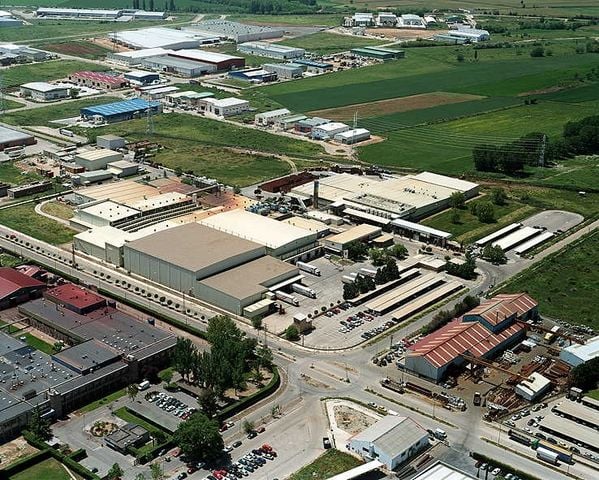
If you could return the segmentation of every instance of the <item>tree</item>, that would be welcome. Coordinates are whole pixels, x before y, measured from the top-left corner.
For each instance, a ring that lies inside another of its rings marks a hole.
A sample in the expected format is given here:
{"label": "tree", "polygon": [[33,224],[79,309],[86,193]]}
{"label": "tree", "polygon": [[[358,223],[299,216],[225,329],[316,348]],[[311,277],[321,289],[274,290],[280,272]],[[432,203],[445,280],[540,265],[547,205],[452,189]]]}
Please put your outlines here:
{"label": "tree", "polygon": [[202,410],[207,417],[212,418],[216,414],[218,410],[218,406],[216,396],[211,389],[205,389],[199,397],[198,402]]}
{"label": "tree", "polygon": [[444,268],[447,273],[464,279],[472,279],[476,277],[476,271],[475,273],[476,266],[475,259],[470,252],[466,252],[465,259],[463,263],[454,263],[449,260],[449,256]]}
{"label": "tree", "polygon": [[254,328],[258,330],[261,330],[262,328],[262,318],[260,317],[253,317],[251,321]]}
{"label": "tree", "polygon": [[500,246],[494,246],[491,244],[487,244],[484,248],[482,254],[482,258],[494,264],[504,264],[507,262],[507,258],[503,250]]}
{"label": "tree", "polygon": [[195,412],[185,421],[180,423],[173,436],[175,442],[179,447],[184,455],[191,460],[214,461],[220,457],[224,446],[222,437],[219,431],[219,427],[217,422],[208,418],[206,415],[200,412]]}
{"label": "tree", "polygon": [[166,434],[161,430],[156,429],[152,434],[153,440],[153,442],[155,446],[160,445],[166,442],[167,438]]}
{"label": "tree", "polygon": [[160,380],[167,384],[171,383],[173,376],[173,371],[171,368],[167,368],[159,372],[158,376]]}
{"label": "tree", "polygon": [[173,367],[183,378],[185,380],[189,381],[189,377],[192,371],[197,349],[189,338],[178,337],[172,356]]}
{"label": "tree", "polygon": [[397,243],[399,244],[395,244],[389,249],[388,250],[389,254],[397,259],[401,260],[406,258],[408,255],[408,251],[406,247],[402,244]]}
{"label": "tree", "polygon": [[235,194],[241,194],[241,188],[237,185],[235,185],[233,189]]}
{"label": "tree", "polygon": [[599,357],[596,357],[588,361],[573,368],[570,373],[570,384],[571,386],[580,388],[585,391],[596,389],[599,378]]}
{"label": "tree", "polygon": [[495,222],[495,212],[493,204],[489,202],[482,202],[477,205],[476,210],[476,215],[479,221],[483,223],[491,223]]}
{"label": "tree", "polygon": [[465,196],[463,192],[453,192],[450,197],[450,207],[453,208],[458,209],[462,209],[465,207],[465,203],[466,199]]}
{"label": "tree", "polygon": [[121,478],[124,473],[123,469],[122,469],[118,463],[114,463],[110,469],[107,474],[107,478],[110,480],[116,480]]}
{"label": "tree", "polygon": [[139,390],[135,384],[130,384],[127,388],[127,394],[131,402],[132,401],[133,402],[137,396],[137,395],[139,392]]}
{"label": "tree", "polygon": [[147,480],[145,474],[143,473],[139,473],[135,476],[135,480]]}
{"label": "tree", "polygon": [[530,52],[530,56],[534,58],[542,57],[545,55],[545,51],[543,47],[538,46],[538,47],[533,48]]}
{"label": "tree", "polygon": [[381,266],[385,264],[388,258],[387,251],[379,248],[371,248],[368,252],[369,257],[373,265],[373,266],[377,267]]}
{"label": "tree", "polygon": [[458,55],[457,53],[456,60],[460,63],[464,62],[465,58],[463,54],[461,53],[459,53]]}
{"label": "tree", "polygon": [[245,419],[242,425],[243,431],[247,434],[248,434],[253,431],[254,431],[255,426],[253,422],[249,420]]}
{"label": "tree", "polygon": [[149,9],[150,11],[154,11],[154,0],[149,0]]}
{"label": "tree", "polygon": [[31,433],[38,439],[44,441],[50,440],[53,436],[50,423],[48,420],[42,417],[38,406],[33,411],[27,427],[30,433]]}
{"label": "tree", "polygon": [[70,92],[70,97],[73,99],[78,98],[80,93],[80,89],[76,88],[71,88],[69,94]]}
{"label": "tree", "polygon": [[299,331],[296,326],[293,325],[289,325],[285,331],[285,338],[290,341],[297,341],[299,338]]}
{"label": "tree", "polygon": [[150,469],[152,480],[164,480],[165,476],[163,468],[161,463],[157,462],[150,465]]}
{"label": "tree", "polygon": [[169,11],[173,11],[172,12],[176,11],[176,8],[174,0],[170,0],[169,5]]}
{"label": "tree", "polygon": [[[355,283],[353,282],[351,283],[345,283],[343,286],[343,299],[346,300],[352,299],[358,296],[359,295],[359,291]],[[379,271],[381,270],[383,269],[379,269]],[[384,283],[384,280],[383,282],[380,283]]]}
{"label": "tree", "polygon": [[453,208],[451,212],[451,215],[450,220],[452,224],[459,224],[461,220],[460,213],[458,209]]}
{"label": "tree", "polygon": [[506,204],[507,202],[507,195],[504,189],[500,187],[497,187],[492,189],[491,193],[491,197],[492,201],[495,205],[502,206]]}
{"label": "tree", "polygon": [[358,241],[351,241],[347,246],[347,255],[349,259],[354,261],[358,261],[362,259],[367,256],[368,252],[368,248],[366,244],[362,242]]}
{"label": "tree", "polygon": [[273,361],[274,359],[272,351],[267,346],[261,346],[256,349],[255,353],[256,359],[256,363],[262,368],[272,371],[273,367]]}

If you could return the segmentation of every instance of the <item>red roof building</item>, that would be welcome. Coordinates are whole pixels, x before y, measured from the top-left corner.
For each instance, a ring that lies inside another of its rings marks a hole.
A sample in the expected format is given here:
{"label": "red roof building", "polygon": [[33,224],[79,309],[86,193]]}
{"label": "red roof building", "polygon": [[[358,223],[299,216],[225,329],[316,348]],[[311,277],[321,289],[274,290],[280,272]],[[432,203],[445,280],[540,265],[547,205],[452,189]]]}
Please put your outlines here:
{"label": "red roof building", "polygon": [[106,299],[88,290],[71,283],[67,283],[46,291],[45,298],[55,303],[63,306],[67,309],[83,315],[104,307],[107,305]]}
{"label": "red roof building", "polygon": [[110,90],[122,88],[128,86],[128,80],[123,77],[123,76],[99,72],[87,71],[80,71],[69,75],[68,80],[73,83],[91,88],[94,88],[106,90]]}
{"label": "red roof building", "polygon": [[465,314],[462,318],[456,319],[412,345],[406,355],[406,368],[419,374],[437,381],[441,380],[450,366],[459,366],[465,362],[463,355],[487,359],[493,357],[518,341],[525,335],[526,326],[516,320],[524,320],[536,316],[537,302],[525,294],[512,294],[508,295],[499,295],[482,303]]}
{"label": "red roof building", "polygon": [[0,269],[0,308],[6,308],[27,301],[27,300],[41,296],[43,289],[47,286],[42,282],[11,268],[4,267]]}

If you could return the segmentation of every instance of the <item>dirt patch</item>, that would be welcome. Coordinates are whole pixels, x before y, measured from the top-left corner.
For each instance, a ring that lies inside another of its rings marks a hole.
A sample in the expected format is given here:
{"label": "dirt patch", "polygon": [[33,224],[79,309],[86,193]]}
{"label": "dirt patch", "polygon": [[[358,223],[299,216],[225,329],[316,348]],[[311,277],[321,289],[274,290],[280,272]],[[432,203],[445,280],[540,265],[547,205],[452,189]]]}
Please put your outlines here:
{"label": "dirt patch", "polygon": [[74,42],[69,42],[53,43],[42,46],[46,50],[62,54],[84,57],[96,57],[105,55],[106,51],[103,47],[90,42],[82,41],[78,41]]}
{"label": "dirt patch", "polygon": [[358,434],[376,422],[375,418],[357,410],[345,405],[340,405],[338,406],[334,406],[335,421],[338,427],[343,430],[352,435]]}
{"label": "dirt patch", "polygon": [[520,93],[516,96],[520,97],[532,95],[540,95],[544,94],[557,92],[562,90],[566,88],[567,87],[559,86],[553,86],[547,88],[535,90]]}
{"label": "dirt patch", "polygon": [[332,388],[327,384],[304,374],[302,372],[301,376],[306,383],[311,386],[315,388],[328,389]]}
{"label": "dirt patch", "polygon": [[421,38],[425,39],[434,37],[432,35],[447,33],[447,31],[441,30],[435,30],[433,31],[421,29],[405,29],[383,28],[378,28],[376,29],[367,29],[367,34],[374,36],[381,36],[392,39],[409,40]]}
{"label": "dirt patch", "polygon": [[474,95],[443,92],[430,92],[432,93],[421,94],[366,103],[313,111],[309,114],[335,120],[351,120],[356,112],[359,118],[379,117],[383,115],[427,108],[443,105],[463,102],[481,99],[485,97]]}
{"label": "dirt patch", "polygon": [[38,451],[36,448],[30,445],[21,437],[15,439],[0,446],[0,457],[2,460],[2,465],[5,466],[9,465],[18,460],[24,457],[32,454]]}

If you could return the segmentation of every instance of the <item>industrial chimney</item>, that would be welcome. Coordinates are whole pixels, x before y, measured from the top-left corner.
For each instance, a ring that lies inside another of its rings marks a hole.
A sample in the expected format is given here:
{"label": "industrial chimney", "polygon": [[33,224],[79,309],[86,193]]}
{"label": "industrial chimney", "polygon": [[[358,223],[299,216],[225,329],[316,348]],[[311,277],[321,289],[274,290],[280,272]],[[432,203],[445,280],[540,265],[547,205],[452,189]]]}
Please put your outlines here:
{"label": "industrial chimney", "polygon": [[315,180],[314,181],[313,200],[313,208],[318,209],[319,199],[319,180],[317,179]]}

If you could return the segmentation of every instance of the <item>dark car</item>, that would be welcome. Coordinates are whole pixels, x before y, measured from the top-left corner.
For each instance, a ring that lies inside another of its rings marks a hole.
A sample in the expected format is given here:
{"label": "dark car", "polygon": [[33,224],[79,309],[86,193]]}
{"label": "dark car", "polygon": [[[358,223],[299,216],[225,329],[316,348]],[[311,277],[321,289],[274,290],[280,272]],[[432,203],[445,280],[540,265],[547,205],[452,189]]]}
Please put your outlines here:
{"label": "dark car", "polygon": [[247,435],[247,436],[248,439],[252,439],[256,437],[257,435],[258,434],[254,431],[250,431]]}
{"label": "dark car", "polygon": [[330,449],[332,446],[329,438],[327,437],[323,437],[323,447],[326,449]]}
{"label": "dark car", "polygon": [[232,444],[233,449],[234,448],[237,448],[241,446],[242,444],[242,442],[241,441],[237,441]]}

